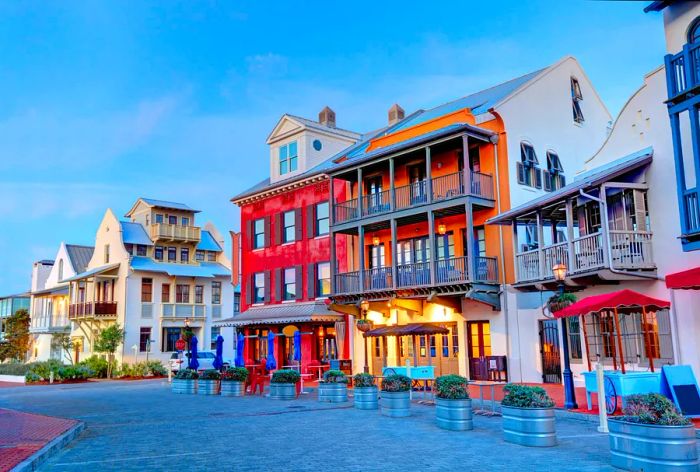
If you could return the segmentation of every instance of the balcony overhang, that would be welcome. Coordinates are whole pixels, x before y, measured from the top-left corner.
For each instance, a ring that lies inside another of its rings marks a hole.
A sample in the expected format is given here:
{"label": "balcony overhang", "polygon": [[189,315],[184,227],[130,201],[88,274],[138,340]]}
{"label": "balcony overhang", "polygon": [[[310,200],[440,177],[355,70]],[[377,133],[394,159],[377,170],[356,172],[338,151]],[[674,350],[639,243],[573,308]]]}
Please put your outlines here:
{"label": "balcony overhang", "polygon": [[120,267],[120,263],[114,263],[112,264],[108,264],[94,268],[78,274],[74,276],[67,279],[62,280],[61,283],[71,282],[75,281],[86,280],[97,276],[108,277],[116,277],[116,274],[108,274],[108,273]]}

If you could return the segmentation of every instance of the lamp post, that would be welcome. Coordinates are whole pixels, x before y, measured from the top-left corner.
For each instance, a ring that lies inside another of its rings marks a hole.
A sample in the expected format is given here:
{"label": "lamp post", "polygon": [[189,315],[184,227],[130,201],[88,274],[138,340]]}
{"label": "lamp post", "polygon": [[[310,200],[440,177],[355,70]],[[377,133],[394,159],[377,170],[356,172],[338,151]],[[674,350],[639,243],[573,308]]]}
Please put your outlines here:
{"label": "lamp post", "polygon": [[190,321],[188,317],[186,317],[184,321],[185,329],[185,335],[187,346],[187,352],[186,356],[188,364],[187,368],[189,368],[189,362],[191,354],[190,351],[190,343],[192,332],[191,334],[190,325]]}
{"label": "lamp post", "polygon": [[[364,373],[369,373],[368,358],[368,349],[367,338],[363,333],[364,343]],[[360,304],[362,318],[366,320],[367,312],[369,309],[369,302],[365,299],[363,299]]]}
{"label": "lamp post", "polygon": [[[577,409],[578,407],[575,396],[575,391],[572,372],[570,367],[569,350],[568,327],[565,318],[561,318],[562,334],[563,341],[562,346],[564,359],[563,380],[565,392],[565,401],[564,405],[566,409]],[[560,263],[553,266],[552,269],[555,279],[558,283],[558,292],[559,296],[564,295],[564,282],[567,272],[567,268],[565,264]]]}

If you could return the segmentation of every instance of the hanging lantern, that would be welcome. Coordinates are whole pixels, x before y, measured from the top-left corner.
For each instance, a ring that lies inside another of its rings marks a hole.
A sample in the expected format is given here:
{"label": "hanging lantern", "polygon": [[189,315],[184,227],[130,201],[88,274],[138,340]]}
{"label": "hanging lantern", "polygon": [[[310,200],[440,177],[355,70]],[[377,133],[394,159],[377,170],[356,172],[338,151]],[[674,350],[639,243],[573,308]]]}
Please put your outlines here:
{"label": "hanging lantern", "polygon": [[379,237],[375,235],[372,239],[373,244],[376,248],[377,245],[378,247],[380,243],[380,239]]}
{"label": "hanging lantern", "polygon": [[447,230],[446,226],[444,223],[440,223],[439,225],[438,223],[438,234],[441,235],[445,235]]}

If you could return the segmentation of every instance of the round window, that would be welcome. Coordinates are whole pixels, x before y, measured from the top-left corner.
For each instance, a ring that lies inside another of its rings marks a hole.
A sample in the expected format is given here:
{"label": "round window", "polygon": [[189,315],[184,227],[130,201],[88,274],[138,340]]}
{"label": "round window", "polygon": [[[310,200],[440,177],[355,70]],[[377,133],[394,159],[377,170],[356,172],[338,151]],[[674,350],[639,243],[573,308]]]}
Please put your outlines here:
{"label": "round window", "polygon": [[312,144],[314,149],[319,152],[322,148],[322,144],[320,140],[316,139],[317,140],[314,140]]}

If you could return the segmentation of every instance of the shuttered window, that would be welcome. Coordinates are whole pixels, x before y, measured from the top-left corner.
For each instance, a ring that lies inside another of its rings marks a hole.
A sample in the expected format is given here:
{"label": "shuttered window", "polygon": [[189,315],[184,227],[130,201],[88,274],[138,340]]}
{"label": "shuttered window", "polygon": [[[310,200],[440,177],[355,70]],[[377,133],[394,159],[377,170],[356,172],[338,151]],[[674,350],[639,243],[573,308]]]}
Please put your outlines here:
{"label": "shuttered window", "polygon": [[516,163],[517,176],[517,180],[519,184],[537,188],[542,188],[542,172],[538,167],[539,163],[534,148],[530,143],[524,141],[520,143],[521,149],[521,161]]}
{"label": "shuttered window", "polygon": [[253,221],[253,230],[254,232],[252,240],[253,240],[253,249],[257,249],[265,247],[265,220],[262,218]]}
{"label": "shuttered window", "polygon": [[253,303],[265,303],[266,288],[265,279],[264,273],[260,272],[254,274],[253,279]]}
{"label": "shuttered window", "polygon": [[141,286],[141,303],[152,303],[152,296],[153,282],[151,278],[143,278]]}
{"label": "shuttered window", "polygon": [[295,211],[291,210],[283,213],[282,216],[282,243],[287,243],[292,242],[296,240],[296,222]]}
{"label": "shuttered window", "polygon": [[297,289],[296,272],[295,268],[288,268],[284,269],[283,276],[283,300],[296,300],[296,295]]}
{"label": "shuttered window", "polygon": [[583,99],[581,90],[579,82],[576,78],[571,77],[571,90],[572,106],[573,118],[576,123],[584,123],[584,118],[581,107],[581,103]]}

